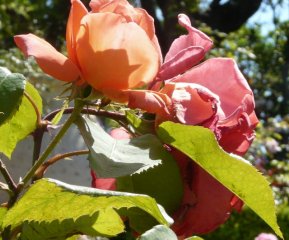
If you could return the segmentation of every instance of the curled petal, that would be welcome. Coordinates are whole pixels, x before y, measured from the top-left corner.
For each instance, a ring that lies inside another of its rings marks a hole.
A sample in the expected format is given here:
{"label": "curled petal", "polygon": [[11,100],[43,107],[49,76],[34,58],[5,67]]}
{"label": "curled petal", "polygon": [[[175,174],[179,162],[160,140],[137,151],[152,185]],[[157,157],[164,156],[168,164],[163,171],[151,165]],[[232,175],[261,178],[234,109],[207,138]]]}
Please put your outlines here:
{"label": "curled petal", "polygon": [[178,20],[179,24],[185,28],[191,36],[191,44],[195,45],[196,46],[201,46],[203,47],[205,52],[209,51],[211,48],[213,44],[212,40],[205,34],[197,29],[192,27],[191,24],[190,20],[188,16],[184,14],[179,14],[178,16]]}
{"label": "curled petal", "polygon": [[179,24],[187,29],[188,33],[188,35],[184,35],[175,40],[172,44],[165,58],[164,62],[166,62],[173,58],[181,51],[188,48],[188,47],[195,46],[202,47],[204,50],[204,54],[208,51],[209,51],[213,44],[210,38],[206,35],[200,31],[192,27],[189,19],[186,15],[182,14],[181,13],[178,17],[179,21]]}
{"label": "curled petal", "polygon": [[144,90],[129,90],[131,91],[127,91],[128,96],[128,106],[131,108],[139,108],[146,111],[150,113],[158,114],[160,116],[166,116],[168,119],[170,115],[170,111],[171,101],[167,95],[157,92],[150,91]]}
{"label": "curled petal", "polygon": [[161,92],[167,95],[171,98],[172,102],[173,113],[175,118],[179,122],[190,125],[199,125],[208,120],[213,118],[216,114],[218,110],[219,106],[219,97],[209,90],[202,86],[197,84],[189,83],[169,83],[164,86]]}
{"label": "curled petal", "polygon": [[95,14],[88,14],[82,20],[82,24],[77,39],[76,53],[81,67],[84,79],[94,88],[102,92],[114,100],[119,101],[112,92],[125,90],[142,86],[152,81],[158,71],[159,65],[159,56],[150,40],[142,29],[134,23],[127,23],[124,18],[113,13],[99,13]]}
{"label": "curled petal", "polygon": [[88,12],[87,10],[80,0],[71,0],[71,7],[67,24],[66,31],[66,38],[67,50],[69,58],[77,65],[79,65],[77,59],[75,51],[76,39],[77,34],[79,30],[81,20]]}
{"label": "curled petal", "polygon": [[162,81],[167,80],[176,76],[179,74],[184,73],[185,71],[193,66],[203,59],[205,53],[203,48],[198,46],[191,46],[178,52],[174,57],[167,61],[162,65],[158,74],[159,81]]}
{"label": "curled petal", "polygon": [[[235,112],[238,107],[245,103],[245,104],[249,106],[243,106],[243,108],[247,108],[250,112],[253,109],[252,106],[255,106],[253,97],[249,98],[244,102],[244,96],[249,95],[254,96],[246,80],[240,71],[237,65],[233,59],[225,58],[212,58],[186,72],[186,73],[178,77],[174,78],[171,82],[183,82],[196,83],[201,85],[207,88],[220,97],[221,107],[224,113],[223,118],[226,118]],[[246,101],[250,99],[250,102]]]}
{"label": "curled petal", "polygon": [[237,124],[233,126],[224,126],[220,127],[221,131],[221,137],[219,141],[220,146],[222,146],[224,150],[230,153],[234,153],[239,155],[241,156],[245,154],[250,146],[255,137],[254,129],[258,123],[258,120],[254,112],[253,112],[249,115],[246,114],[248,113],[244,113],[240,116]]}
{"label": "curled petal", "polygon": [[80,73],[78,69],[74,63],[69,59],[58,51],[46,41],[32,34],[25,35],[18,35],[13,38],[17,46],[19,47],[26,57],[29,56],[33,56],[36,60],[41,69],[46,73],[55,78],[63,81],[70,82],[76,81],[79,77]]}

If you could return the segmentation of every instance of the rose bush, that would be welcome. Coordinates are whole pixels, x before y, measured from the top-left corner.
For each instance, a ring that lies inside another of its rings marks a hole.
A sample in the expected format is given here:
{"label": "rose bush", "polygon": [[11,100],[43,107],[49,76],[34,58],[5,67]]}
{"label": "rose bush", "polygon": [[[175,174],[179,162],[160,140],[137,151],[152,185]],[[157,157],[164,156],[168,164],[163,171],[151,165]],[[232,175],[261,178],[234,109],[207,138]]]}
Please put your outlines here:
{"label": "rose bush", "polygon": [[46,41],[32,34],[22,35],[18,35],[14,37],[16,44],[26,56],[34,56],[37,62],[44,72],[57,79],[68,82],[75,82],[79,85],[84,84],[88,84],[108,97],[117,101],[125,101],[125,95],[123,95],[123,90],[137,88],[151,82],[157,73],[161,60],[160,48],[155,34],[153,20],[144,9],[134,8],[125,0],[115,0],[109,1],[95,0],[90,3],[92,9],[89,13],[80,0],[71,0],[71,8],[67,24],[66,39],[68,57],[64,56]]}
{"label": "rose bush", "polygon": [[[246,80],[238,68],[234,60],[225,58],[213,58],[195,66],[204,57],[206,52],[211,48],[212,42],[206,35],[192,27],[189,20],[185,15],[181,14],[178,22],[188,30],[188,35],[182,36],[174,41],[166,56],[157,77],[151,86],[151,90],[137,90],[129,92],[129,107],[134,108],[139,108],[156,114],[156,128],[159,123],[168,120],[190,125],[199,125],[212,129],[220,145],[227,152],[242,155],[247,151],[254,137],[254,129],[258,122],[254,109],[255,104],[253,94]],[[241,210],[242,201],[186,156],[177,150],[173,150],[172,152],[180,168],[184,186],[183,202],[174,215],[175,223],[172,228],[180,235],[188,236],[210,232],[226,221],[233,209]]]}

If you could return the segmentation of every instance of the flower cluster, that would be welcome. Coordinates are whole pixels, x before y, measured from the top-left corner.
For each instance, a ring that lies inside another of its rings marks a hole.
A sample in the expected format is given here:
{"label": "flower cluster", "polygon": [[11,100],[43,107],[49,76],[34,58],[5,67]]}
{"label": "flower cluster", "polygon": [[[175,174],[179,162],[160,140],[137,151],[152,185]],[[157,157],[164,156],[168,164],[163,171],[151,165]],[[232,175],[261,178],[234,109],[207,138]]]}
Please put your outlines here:
{"label": "flower cluster", "polygon": [[[183,14],[178,15],[179,24],[187,30],[188,34],[181,36],[174,41],[163,61],[158,41],[156,37],[152,18],[142,9],[133,7],[125,0],[93,0],[89,3],[92,10],[90,13],[79,0],[73,0],[67,26],[66,40],[68,57],[58,52],[48,43],[42,39],[32,34],[15,36],[15,42],[25,55],[34,56],[37,62],[44,72],[60,80],[73,83],[79,86],[88,85],[114,101],[126,102],[130,108],[137,108],[156,115],[155,127],[165,121],[171,121],[189,125],[198,125],[211,129],[222,148],[227,152],[241,155],[245,154],[254,138],[254,130],[258,122],[254,109],[255,105],[253,94],[246,80],[238,68],[234,60],[226,58],[214,58],[201,62],[213,44],[210,38],[200,31],[192,27],[189,18]],[[213,230],[226,221],[233,209],[241,210],[243,202],[199,166],[193,162],[181,152],[174,149],[171,152],[177,162],[182,178],[184,189],[183,201],[173,215],[175,222],[172,227],[179,236],[189,236],[193,234],[202,234]],[[93,185],[100,188],[113,189],[117,188],[114,179],[97,179],[93,173],[94,180]],[[120,129],[112,134],[117,138],[130,138],[130,135]],[[138,89],[147,85],[147,89]]]}

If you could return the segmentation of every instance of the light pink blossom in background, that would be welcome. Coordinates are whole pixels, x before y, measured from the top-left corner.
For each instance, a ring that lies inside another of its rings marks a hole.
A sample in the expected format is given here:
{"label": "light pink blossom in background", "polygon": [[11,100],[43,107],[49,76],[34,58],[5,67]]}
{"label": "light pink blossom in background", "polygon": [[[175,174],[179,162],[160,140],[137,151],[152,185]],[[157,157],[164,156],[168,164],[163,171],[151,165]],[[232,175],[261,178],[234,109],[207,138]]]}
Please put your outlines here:
{"label": "light pink blossom in background", "polygon": [[278,239],[274,234],[268,233],[261,233],[254,239],[257,240],[278,240]]}

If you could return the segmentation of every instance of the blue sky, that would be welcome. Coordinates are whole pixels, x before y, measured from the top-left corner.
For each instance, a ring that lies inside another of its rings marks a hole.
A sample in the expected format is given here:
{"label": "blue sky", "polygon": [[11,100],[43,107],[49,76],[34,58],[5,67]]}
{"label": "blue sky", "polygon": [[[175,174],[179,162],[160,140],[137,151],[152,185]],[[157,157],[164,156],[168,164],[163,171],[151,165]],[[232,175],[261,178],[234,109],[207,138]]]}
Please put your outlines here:
{"label": "blue sky", "polygon": [[[289,0],[284,0],[282,5],[280,6],[278,5],[273,12],[272,8],[263,2],[261,5],[260,9],[250,18],[247,24],[252,25],[256,23],[261,25],[262,31],[265,34],[269,31],[274,29],[273,20],[274,13],[275,11],[275,16],[281,21],[288,21],[289,19]],[[273,0],[272,3],[276,2],[276,0],[275,1]]]}

